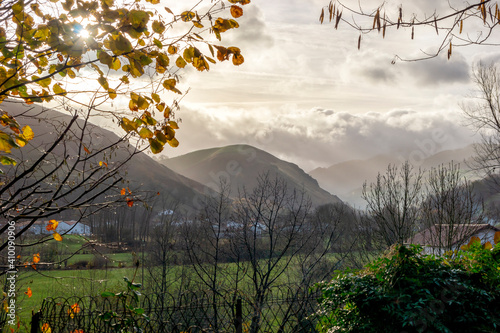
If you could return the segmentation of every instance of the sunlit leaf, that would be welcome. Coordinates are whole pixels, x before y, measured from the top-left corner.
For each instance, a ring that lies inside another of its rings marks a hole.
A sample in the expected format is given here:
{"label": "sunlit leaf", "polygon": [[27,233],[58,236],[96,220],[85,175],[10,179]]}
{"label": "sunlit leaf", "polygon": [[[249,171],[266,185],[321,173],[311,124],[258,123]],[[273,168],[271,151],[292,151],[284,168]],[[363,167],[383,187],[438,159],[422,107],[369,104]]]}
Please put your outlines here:
{"label": "sunlit leaf", "polygon": [[38,263],[40,262],[40,253],[36,253],[38,254],[34,254],[33,257],[33,263],[37,264]]}
{"label": "sunlit leaf", "polygon": [[62,241],[62,237],[59,233],[55,232],[54,231],[53,238],[57,241]]}
{"label": "sunlit leaf", "polygon": [[50,220],[48,225],[46,226],[46,230],[49,231],[55,231],[58,226],[58,221],[54,220]]}

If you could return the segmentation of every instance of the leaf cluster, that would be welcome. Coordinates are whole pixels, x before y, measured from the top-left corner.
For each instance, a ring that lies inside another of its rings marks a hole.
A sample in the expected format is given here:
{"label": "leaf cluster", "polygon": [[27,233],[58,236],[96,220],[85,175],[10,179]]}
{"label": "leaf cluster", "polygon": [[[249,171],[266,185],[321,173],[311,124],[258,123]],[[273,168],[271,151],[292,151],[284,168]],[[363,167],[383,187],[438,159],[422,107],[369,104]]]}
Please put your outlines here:
{"label": "leaf cluster", "polygon": [[486,249],[479,244],[474,244],[467,249],[441,257],[420,254],[421,248],[417,246],[394,246],[388,254],[367,265],[362,271],[341,273],[333,281],[320,285],[322,292],[321,332],[325,332],[333,328],[338,332],[486,332],[497,331],[500,324],[497,314],[500,309],[500,248]]}
{"label": "leaf cluster", "polygon": [[[159,0],[141,0],[123,3],[113,0],[90,1],[58,0],[37,1],[13,0],[4,27],[0,28],[0,103],[7,98],[20,99],[26,103],[49,102],[58,96],[91,108],[100,107],[120,96],[128,101],[129,110],[137,114],[129,118],[115,112],[114,116],[126,132],[149,141],[153,153],[159,153],[165,144],[175,147],[179,144],[175,137],[176,125],[173,112],[178,104],[168,93],[183,94],[176,86],[179,81],[178,70],[190,64],[199,71],[209,71],[209,63],[216,64],[215,49],[222,55],[217,54],[218,61],[226,61],[232,55],[234,65],[241,65],[244,60],[239,49],[235,47],[225,48],[206,40],[202,35],[211,31],[220,42],[222,33],[240,26],[235,19],[243,15],[243,10],[239,5],[249,4],[250,0],[231,0],[229,14],[235,18],[212,17],[225,9],[225,0],[213,1],[209,8],[201,14],[196,11],[197,6],[180,14],[174,14],[168,7],[158,8]],[[16,141],[23,140],[23,136],[0,132],[0,154],[9,153],[11,148],[18,148]],[[88,101],[82,101],[82,96],[89,93],[94,96]],[[1,158],[4,164],[13,164],[13,159]],[[88,87],[88,91],[82,89],[82,81]],[[143,78],[149,78],[151,83],[145,84]],[[160,116],[155,118],[157,112]]]}

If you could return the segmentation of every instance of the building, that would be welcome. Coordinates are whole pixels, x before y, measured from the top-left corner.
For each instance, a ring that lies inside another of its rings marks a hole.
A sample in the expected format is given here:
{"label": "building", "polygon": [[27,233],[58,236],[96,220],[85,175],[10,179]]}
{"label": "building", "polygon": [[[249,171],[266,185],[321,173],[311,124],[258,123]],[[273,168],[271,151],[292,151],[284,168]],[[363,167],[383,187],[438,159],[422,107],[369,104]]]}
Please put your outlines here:
{"label": "building", "polygon": [[405,243],[410,244],[417,244],[423,246],[423,253],[428,254],[434,254],[439,255],[443,254],[447,251],[460,249],[461,246],[467,244],[472,237],[477,237],[480,239],[482,244],[489,242],[494,245],[494,239],[495,233],[500,231],[499,229],[489,224],[459,224],[455,225],[443,224],[436,224],[433,226],[420,232],[411,238]]}

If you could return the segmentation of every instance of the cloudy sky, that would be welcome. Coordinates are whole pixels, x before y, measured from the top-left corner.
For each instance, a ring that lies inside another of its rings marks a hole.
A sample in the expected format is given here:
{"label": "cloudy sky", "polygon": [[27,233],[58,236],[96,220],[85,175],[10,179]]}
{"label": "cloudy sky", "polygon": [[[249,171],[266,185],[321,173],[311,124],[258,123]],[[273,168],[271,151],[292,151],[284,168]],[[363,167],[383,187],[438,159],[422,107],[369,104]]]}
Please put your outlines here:
{"label": "cloudy sky", "polygon": [[[489,61],[498,59],[496,48],[480,47],[455,48],[450,61],[444,56],[421,62],[390,62],[396,54],[405,57],[416,57],[422,55],[421,50],[432,51],[439,43],[434,30],[422,27],[415,30],[415,40],[410,39],[411,30],[388,30],[385,39],[376,34],[364,35],[361,44],[361,50],[357,50],[358,33],[343,24],[336,31],[330,23],[320,25],[318,19],[322,6],[329,5],[327,0],[254,0],[246,7],[238,30],[224,34],[225,44],[240,46],[246,62],[237,68],[227,64],[218,64],[208,73],[199,74],[192,70],[184,71],[182,83],[191,88],[178,114],[182,121],[178,136],[181,144],[178,148],[165,150],[164,155],[171,157],[187,153],[194,150],[239,143],[247,143],[263,149],[279,157],[298,164],[307,171],[349,159],[369,157],[378,154],[407,154],[438,135],[441,139],[436,142],[436,149],[452,149],[464,146],[474,141],[473,131],[463,126],[460,103],[474,95],[475,88],[470,79],[471,66],[480,60]],[[437,8],[433,0],[402,1],[406,16],[416,13],[430,15],[436,10],[444,15],[447,8]],[[397,12],[397,6],[401,1],[388,2],[385,10]],[[378,1],[361,1],[367,10]]]}

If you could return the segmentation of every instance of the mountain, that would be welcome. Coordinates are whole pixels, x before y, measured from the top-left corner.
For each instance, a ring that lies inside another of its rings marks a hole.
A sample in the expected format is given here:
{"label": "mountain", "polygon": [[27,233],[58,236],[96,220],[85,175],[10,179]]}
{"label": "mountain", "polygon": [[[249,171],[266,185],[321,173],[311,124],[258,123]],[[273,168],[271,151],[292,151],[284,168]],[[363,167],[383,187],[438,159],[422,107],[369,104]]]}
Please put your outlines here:
{"label": "mountain", "polygon": [[250,191],[256,186],[259,174],[269,172],[272,177],[277,176],[282,177],[290,187],[304,190],[310,197],[314,205],[319,205],[329,203],[337,203],[341,202],[339,198],[320,188],[316,180],[294,164],[282,160],[260,149],[247,145],[232,145],[223,147],[195,151],[184,155],[161,161],[169,168],[187,177],[195,180],[215,190],[218,188],[220,178],[230,181],[231,186],[231,193],[234,197],[243,186]]}
{"label": "mountain", "polygon": [[[365,205],[361,197],[361,190],[364,182],[370,183],[375,181],[378,173],[384,174],[389,164],[400,165],[404,162],[404,158],[400,159],[394,156],[380,155],[364,160],[352,160],[336,164],[326,168],[319,168],[312,170],[309,174],[319,181],[320,186],[333,193],[335,193],[342,199],[356,206]],[[473,145],[455,150],[446,150],[413,162],[415,168],[429,169],[453,161],[460,164],[462,169],[467,170],[466,164],[464,161],[470,159],[474,152]]]}
{"label": "mountain", "polygon": [[[193,180],[185,177],[164,166],[143,152],[138,152],[126,163],[119,167],[120,174],[125,180],[124,184],[118,184],[119,187],[128,187],[135,193],[144,192],[157,193],[173,202],[191,206],[197,198],[213,191]],[[60,132],[71,119],[69,115],[61,112],[35,105],[27,106],[21,103],[4,102],[1,106],[3,110],[14,116],[21,126],[29,125],[35,134],[35,138],[24,147],[20,149],[13,149],[12,153],[17,160],[34,161],[50,145],[55,141],[56,134]],[[88,137],[84,139],[85,149],[92,152],[116,142],[120,139],[115,133],[95,125],[87,124],[88,128],[86,133]],[[76,137],[78,133],[77,127],[82,127],[85,123],[79,120],[69,135],[64,145],[59,144],[48,162],[62,161],[63,156],[69,156],[68,164],[76,154],[86,154],[83,150],[79,151],[80,146]],[[114,147],[118,148],[97,156],[91,162],[95,165],[101,161],[107,161],[110,168],[117,165],[128,158],[132,149],[129,141],[124,141]],[[6,172],[9,167],[2,167]]]}

